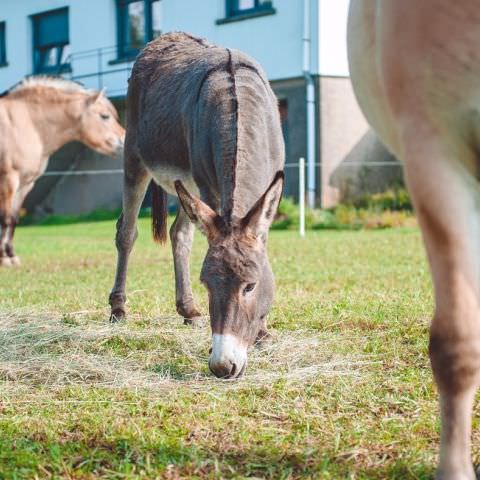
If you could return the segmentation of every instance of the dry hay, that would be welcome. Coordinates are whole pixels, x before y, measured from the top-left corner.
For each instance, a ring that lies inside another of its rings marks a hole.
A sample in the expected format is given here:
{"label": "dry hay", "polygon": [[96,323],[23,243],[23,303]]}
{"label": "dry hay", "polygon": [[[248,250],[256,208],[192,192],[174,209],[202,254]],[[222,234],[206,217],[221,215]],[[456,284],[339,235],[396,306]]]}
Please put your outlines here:
{"label": "dry hay", "polygon": [[[112,325],[105,321],[95,321],[91,317],[104,318],[101,312],[78,312],[67,315],[24,312],[0,313],[0,381],[4,389],[19,389],[30,386],[61,387],[76,385],[113,388],[144,389],[155,391],[182,387],[210,390],[213,384],[218,386],[220,382],[212,377],[207,370],[208,352],[210,345],[210,328],[196,329],[182,325],[179,317],[143,320],[131,316],[129,322]],[[269,385],[281,379],[290,382],[303,382],[327,376],[360,376],[363,371],[381,363],[378,358],[363,354],[353,354],[349,346],[358,345],[359,339],[321,334],[313,331],[299,330],[295,331],[274,331],[274,339],[261,348],[252,348],[249,354],[249,367],[242,381],[222,381],[227,388],[237,388],[252,385]],[[121,344],[120,352],[104,346]],[[136,348],[129,349],[130,344],[135,344]],[[179,371],[177,364],[183,365]]]}

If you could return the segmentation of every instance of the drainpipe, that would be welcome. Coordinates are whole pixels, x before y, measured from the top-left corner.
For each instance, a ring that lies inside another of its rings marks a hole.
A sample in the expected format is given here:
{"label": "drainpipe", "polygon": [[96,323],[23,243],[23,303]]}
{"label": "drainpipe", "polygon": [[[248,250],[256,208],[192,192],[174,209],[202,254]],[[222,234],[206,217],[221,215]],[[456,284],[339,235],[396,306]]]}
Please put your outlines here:
{"label": "drainpipe", "polygon": [[314,208],[315,204],[316,170],[315,165],[316,130],[315,107],[315,88],[314,79],[311,72],[311,57],[310,6],[310,0],[304,0],[304,23],[303,46],[303,74],[305,79],[306,89],[307,135],[307,204],[309,208]]}

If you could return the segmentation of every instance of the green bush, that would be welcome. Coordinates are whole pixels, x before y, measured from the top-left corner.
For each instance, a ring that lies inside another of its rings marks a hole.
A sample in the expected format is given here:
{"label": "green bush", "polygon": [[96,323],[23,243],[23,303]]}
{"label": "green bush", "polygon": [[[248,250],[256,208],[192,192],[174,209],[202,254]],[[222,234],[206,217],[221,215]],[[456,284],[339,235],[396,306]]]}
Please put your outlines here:
{"label": "green bush", "polygon": [[411,201],[408,191],[403,187],[398,187],[389,189],[384,192],[369,194],[351,202],[353,207],[382,211],[390,210],[391,211],[413,211],[413,207]]}
{"label": "green bush", "polygon": [[[348,204],[341,204],[329,209],[305,209],[305,228],[310,229],[371,229],[388,228],[404,226],[412,226],[416,224],[412,211],[412,206],[408,192],[403,188],[396,188],[380,193],[365,196],[354,203]],[[280,203],[277,216],[272,226],[273,230],[284,230],[288,229],[297,230],[299,226],[299,207],[291,198],[284,198]]]}
{"label": "green bush", "polygon": [[[272,226],[272,229],[278,230],[295,229],[299,229],[299,206],[290,198],[283,198],[280,203],[275,221]],[[320,210],[314,210],[306,208],[305,211],[305,224],[306,228],[312,228],[314,224],[318,222]]]}

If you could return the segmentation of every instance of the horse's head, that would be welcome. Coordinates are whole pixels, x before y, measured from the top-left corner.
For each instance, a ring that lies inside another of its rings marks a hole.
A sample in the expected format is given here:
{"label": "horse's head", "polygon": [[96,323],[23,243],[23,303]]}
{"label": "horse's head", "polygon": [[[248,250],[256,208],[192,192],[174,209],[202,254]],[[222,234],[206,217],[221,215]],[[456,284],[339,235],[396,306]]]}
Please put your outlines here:
{"label": "horse's head", "polygon": [[212,331],[212,348],[209,364],[210,370],[219,378],[234,378],[239,376],[245,371],[247,360],[247,348],[254,343],[256,339],[264,334],[265,318],[271,309],[274,293],[274,279],[266,251],[266,243],[269,228],[274,218],[281,195],[283,184],[283,173],[279,172],[270,186],[245,217],[232,220],[232,225],[226,226],[225,220],[199,199],[188,193],[180,182],[176,182],[177,193],[183,207],[191,220],[207,236],[209,247],[202,267],[201,280],[208,290],[209,298],[209,309]]}
{"label": "horse's head", "polygon": [[86,98],[82,99],[82,103],[80,111],[79,140],[91,148],[103,154],[111,156],[115,156],[122,152],[125,135],[125,129],[119,124],[118,114],[114,106],[103,93],[103,91],[99,91],[88,95]]}

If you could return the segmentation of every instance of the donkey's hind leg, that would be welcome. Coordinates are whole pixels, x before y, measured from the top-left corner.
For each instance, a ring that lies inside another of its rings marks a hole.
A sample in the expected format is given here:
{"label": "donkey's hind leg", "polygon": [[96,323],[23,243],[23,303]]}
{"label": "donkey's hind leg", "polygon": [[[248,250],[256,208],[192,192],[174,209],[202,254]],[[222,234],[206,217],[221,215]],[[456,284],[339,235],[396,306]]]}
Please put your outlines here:
{"label": "donkey's hind leg", "polygon": [[115,282],[109,297],[109,302],[111,306],[111,312],[110,321],[115,322],[124,319],[125,315],[125,306],[126,298],[125,289],[128,261],[130,253],[137,236],[137,217],[149,183],[151,176],[136,157],[130,157],[125,163],[123,199],[123,209],[116,226],[116,244],[118,255]]}
{"label": "donkey's hind leg", "polygon": [[194,227],[183,208],[179,208],[176,218],[170,230],[174,263],[176,291],[176,306],[178,314],[184,317],[184,323],[199,326],[201,325],[200,312],[195,306],[190,281],[189,261],[194,232]]}
{"label": "donkey's hind leg", "polygon": [[[406,148],[411,152],[405,159],[407,181],[414,201],[428,255],[435,291],[435,312],[430,331],[430,360],[440,396],[441,424],[440,460],[437,478],[444,480],[471,480],[475,479],[470,453],[471,417],[474,398],[480,379],[480,308],[479,304],[480,272],[480,192],[474,175],[467,173],[460,161],[467,163],[466,148],[459,148],[458,158],[451,158],[450,150],[442,147],[440,140],[429,139],[428,135],[417,131],[417,137],[411,136]],[[411,141],[420,137],[421,143]]]}

